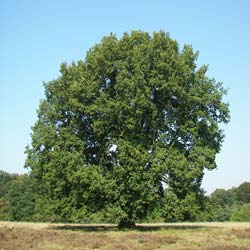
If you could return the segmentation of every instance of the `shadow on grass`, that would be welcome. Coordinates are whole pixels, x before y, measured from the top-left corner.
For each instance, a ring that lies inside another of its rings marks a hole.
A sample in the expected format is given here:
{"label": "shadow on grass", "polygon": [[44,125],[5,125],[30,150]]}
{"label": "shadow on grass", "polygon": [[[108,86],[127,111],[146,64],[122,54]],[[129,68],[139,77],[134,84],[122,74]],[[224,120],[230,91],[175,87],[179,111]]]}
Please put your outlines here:
{"label": "shadow on grass", "polygon": [[50,229],[55,230],[68,230],[73,231],[94,232],[99,232],[120,231],[138,231],[149,232],[163,230],[172,230],[170,229],[179,230],[193,230],[205,228],[209,228],[208,227],[199,225],[180,225],[172,224],[161,225],[163,224],[157,225],[152,225],[142,224],[138,225],[137,224],[135,228],[129,228],[119,229],[117,225],[101,224],[96,224],[90,225],[92,224],[83,225],[85,224],[79,225],[66,224],[64,225],[56,225],[50,226],[49,230]]}

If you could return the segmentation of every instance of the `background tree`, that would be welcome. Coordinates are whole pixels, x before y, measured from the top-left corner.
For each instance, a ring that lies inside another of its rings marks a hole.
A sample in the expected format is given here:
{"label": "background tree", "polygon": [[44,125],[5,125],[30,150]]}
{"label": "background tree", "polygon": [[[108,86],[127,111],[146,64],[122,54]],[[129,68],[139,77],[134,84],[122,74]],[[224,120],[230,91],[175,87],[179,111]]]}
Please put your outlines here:
{"label": "background tree", "polygon": [[[205,167],[212,170],[216,167],[215,156],[220,150],[223,134],[218,125],[229,121],[228,106],[222,100],[225,91],[222,86],[206,76],[207,66],[197,69],[196,61],[199,54],[186,44],[181,51],[177,42],[164,32],[155,32],[152,37],[147,32],[134,31],[129,34],[125,33],[119,40],[113,34],[103,38],[101,43],[96,45],[88,51],[85,61],[80,61],[69,66],[61,64],[61,77],[45,84],[45,99],[41,102],[38,112],[38,120],[33,128],[31,147],[27,148],[27,157],[26,166],[32,170],[34,176],[42,181],[48,190],[47,194],[54,202],[56,211],[66,220],[71,211],[84,208],[87,213],[112,210],[114,215],[120,219],[120,226],[134,226],[134,220],[144,218],[164,196],[164,187],[168,187],[178,200],[184,204],[197,203]],[[190,219],[190,214],[184,213],[184,219]]]}
{"label": "background tree", "polygon": [[7,198],[9,206],[9,208],[10,220],[19,221],[32,221],[32,218],[34,213],[35,201],[35,195],[34,193],[32,180],[30,176],[28,175],[19,175],[15,180],[11,182],[10,188],[7,194]]}
{"label": "background tree", "polygon": [[220,189],[216,189],[210,196],[210,207],[211,205],[210,214],[210,220],[217,221],[229,221],[232,214],[232,210],[234,206],[236,201],[236,197],[234,193],[229,190]]}
{"label": "background tree", "polygon": [[233,210],[231,218],[232,221],[236,221],[249,222],[250,220],[250,203],[245,203],[239,208],[241,209],[237,209]]}
{"label": "background tree", "polygon": [[12,181],[18,178],[18,175],[16,174],[11,174],[4,171],[0,170],[0,198],[5,197],[10,187]]}
{"label": "background tree", "polygon": [[233,188],[232,191],[235,194],[237,202],[240,204],[246,203],[250,203],[250,182],[245,182],[243,183],[239,186],[237,188]]}
{"label": "background tree", "polygon": [[11,174],[4,171],[0,170],[0,220],[8,220],[10,217],[10,208],[8,202],[7,195],[11,185],[12,181],[14,181],[18,176],[15,174]]}

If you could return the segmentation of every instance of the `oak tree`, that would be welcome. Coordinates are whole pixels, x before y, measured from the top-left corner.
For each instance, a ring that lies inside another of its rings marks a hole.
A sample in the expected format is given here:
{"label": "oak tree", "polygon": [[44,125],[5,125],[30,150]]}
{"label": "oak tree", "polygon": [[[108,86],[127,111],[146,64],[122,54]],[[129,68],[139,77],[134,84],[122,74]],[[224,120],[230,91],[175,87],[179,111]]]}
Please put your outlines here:
{"label": "oak tree", "polygon": [[198,55],[189,44],[180,49],[178,43],[162,31],[150,34],[140,31],[132,31],[130,34],[126,33],[119,39],[112,34],[103,38],[101,42],[90,49],[87,53],[85,60],[67,65],[63,63],[60,70],[61,76],[45,84],[45,97],[38,108],[38,119],[33,128],[31,146],[27,148],[27,157],[26,166],[32,170],[33,175],[44,183],[47,195],[53,200],[57,211],[65,217],[74,209],[84,209],[89,212],[110,211],[120,219],[120,226],[133,226],[136,219],[146,216],[162,196],[166,188],[172,191],[180,201],[191,194],[196,194],[199,190],[205,169],[212,169],[216,168],[215,157],[220,150],[223,139],[223,132],[219,127],[219,123],[227,123],[229,119],[228,105],[221,100],[226,93],[221,84],[206,76],[207,66],[196,67]]}

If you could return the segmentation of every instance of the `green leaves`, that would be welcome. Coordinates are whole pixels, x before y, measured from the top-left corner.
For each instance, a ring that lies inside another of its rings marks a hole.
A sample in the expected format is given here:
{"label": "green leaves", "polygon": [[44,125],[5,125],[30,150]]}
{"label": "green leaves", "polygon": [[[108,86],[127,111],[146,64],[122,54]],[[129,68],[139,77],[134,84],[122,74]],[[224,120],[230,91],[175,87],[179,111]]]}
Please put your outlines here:
{"label": "green leaves", "polygon": [[19,176],[17,179],[12,181],[11,184],[10,189],[6,197],[8,201],[9,205],[10,220],[21,221],[19,220],[28,221],[32,220],[32,216],[34,212],[34,199],[35,199],[32,187],[32,182],[31,178],[27,175],[22,175],[24,176]]}
{"label": "green leaves", "polygon": [[[180,52],[178,43],[163,31],[155,32],[152,37],[147,32],[133,31],[130,34],[126,33],[119,39],[112,34],[103,38],[101,42],[89,50],[85,60],[70,65],[62,64],[59,78],[45,84],[45,99],[41,102],[38,112],[38,122],[33,126],[32,145],[27,150],[26,166],[32,169],[33,173],[45,183],[51,199],[59,201],[72,210],[83,207],[83,213],[92,210],[96,212],[114,205],[114,210],[130,219],[141,218],[160,200],[163,194],[163,181],[181,202],[192,192],[198,192],[203,175],[204,168],[213,169],[215,165],[215,155],[220,151],[223,135],[218,124],[229,120],[228,107],[222,100],[225,90],[212,79],[205,77],[207,66],[196,69],[197,52],[193,52],[192,47],[187,45]],[[114,145],[116,150],[110,150]]]}

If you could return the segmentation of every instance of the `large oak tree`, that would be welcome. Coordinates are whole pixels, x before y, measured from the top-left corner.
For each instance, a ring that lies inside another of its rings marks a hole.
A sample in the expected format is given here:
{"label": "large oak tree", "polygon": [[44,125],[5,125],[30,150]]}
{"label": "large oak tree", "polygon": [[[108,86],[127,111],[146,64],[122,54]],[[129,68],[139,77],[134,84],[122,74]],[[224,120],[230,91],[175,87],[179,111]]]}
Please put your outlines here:
{"label": "large oak tree", "polygon": [[45,84],[45,97],[38,110],[38,119],[33,127],[32,144],[27,149],[27,157],[26,166],[30,168],[34,176],[44,184],[47,194],[56,205],[58,213],[68,213],[73,209],[86,209],[91,212],[111,209],[121,221],[120,225],[133,225],[134,220],[144,217],[161,198],[166,188],[172,191],[181,201],[191,193],[198,193],[205,169],[212,169],[216,168],[215,157],[220,150],[223,139],[223,132],[219,128],[219,123],[227,123],[229,119],[228,105],[221,100],[226,93],[221,84],[206,76],[207,66],[197,68],[196,64],[198,53],[193,51],[191,46],[186,45],[180,50],[177,42],[171,38],[164,31],[156,32],[151,36],[143,31],[134,31],[129,34],[125,33],[119,40],[114,34],[103,38],[100,44],[93,46],[87,53],[85,60],[70,65],[62,64],[59,78]]}

